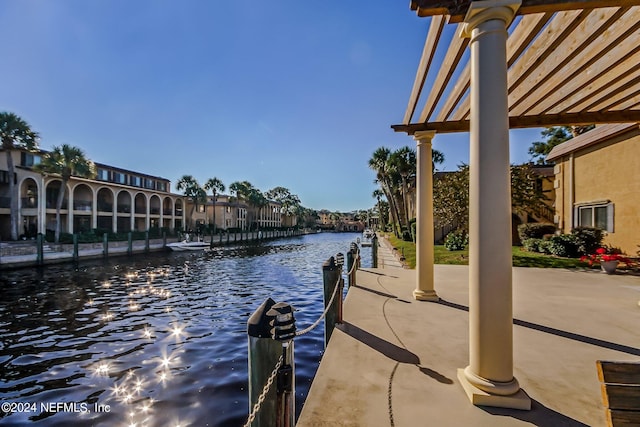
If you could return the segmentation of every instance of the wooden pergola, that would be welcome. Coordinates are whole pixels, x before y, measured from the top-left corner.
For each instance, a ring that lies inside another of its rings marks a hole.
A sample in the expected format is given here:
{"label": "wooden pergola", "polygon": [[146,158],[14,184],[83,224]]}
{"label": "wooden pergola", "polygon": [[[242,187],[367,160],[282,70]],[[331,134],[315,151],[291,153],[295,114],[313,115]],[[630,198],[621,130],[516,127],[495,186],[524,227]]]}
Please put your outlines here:
{"label": "wooden pergola", "polygon": [[[469,243],[469,366],[458,371],[458,379],[473,404],[528,410],[532,403],[513,375],[513,336],[510,173],[509,168],[509,129],[515,128],[608,123],[640,122],[640,0],[412,0],[411,7],[420,17],[431,16],[431,23],[403,121],[392,129],[413,136],[417,143],[417,239],[415,300],[437,301],[433,268],[433,223],[431,146],[433,138],[439,133],[470,132]],[[455,32],[445,29],[445,24],[457,24]]]}
{"label": "wooden pergola", "polygon": [[[517,128],[606,123],[640,122],[640,0],[589,0],[575,1],[523,0],[509,31],[507,46],[508,76],[509,128]],[[440,133],[469,131],[470,104],[468,95],[470,84],[470,63],[461,61],[470,39],[455,36],[449,41],[442,37],[446,23],[458,23],[455,34],[459,34],[465,24],[462,22],[471,2],[467,0],[412,0],[411,7],[421,17],[432,16],[428,34],[403,121],[391,128],[413,135],[416,131],[433,130]],[[435,49],[447,48],[443,63],[434,64]],[[432,86],[424,88],[428,72],[437,72]],[[426,98],[419,116],[414,116],[422,98]]]}

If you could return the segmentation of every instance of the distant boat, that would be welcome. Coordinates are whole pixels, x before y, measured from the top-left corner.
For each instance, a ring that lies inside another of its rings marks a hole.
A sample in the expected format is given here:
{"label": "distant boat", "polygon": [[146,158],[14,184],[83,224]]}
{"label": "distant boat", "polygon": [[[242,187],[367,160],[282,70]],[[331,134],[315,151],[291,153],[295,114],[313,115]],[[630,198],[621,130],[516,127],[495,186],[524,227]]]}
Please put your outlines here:
{"label": "distant boat", "polygon": [[374,235],[373,231],[369,229],[365,229],[362,236],[361,242],[361,246],[364,247],[372,246],[372,239]]}
{"label": "distant boat", "polygon": [[190,235],[186,234],[184,240],[180,242],[176,242],[165,245],[173,251],[191,251],[204,250],[210,248],[210,243],[203,242],[200,238],[196,241],[191,241]]}

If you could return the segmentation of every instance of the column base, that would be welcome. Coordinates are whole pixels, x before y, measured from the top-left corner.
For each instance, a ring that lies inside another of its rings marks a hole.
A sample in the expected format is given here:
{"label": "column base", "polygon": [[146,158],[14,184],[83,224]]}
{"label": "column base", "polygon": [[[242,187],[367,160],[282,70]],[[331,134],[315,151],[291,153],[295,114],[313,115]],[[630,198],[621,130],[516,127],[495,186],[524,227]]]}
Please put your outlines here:
{"label": "column base", "polygon": [[518,389],[516,393],[508,395],[491,394],[478,388],[470,382],[465,373],[465,369],[458,369],[457,376],[466,394],[473,405],[505,408],[523,410],[531,410],[531,400],[527,394],[522,389]]}
{"label": "column base", "polygon": [[415,289],[413,292],[414,299],[421,301],[431,301],[435,302],[439,301],[439,297],[436,293],[435,290],[427,290]]}

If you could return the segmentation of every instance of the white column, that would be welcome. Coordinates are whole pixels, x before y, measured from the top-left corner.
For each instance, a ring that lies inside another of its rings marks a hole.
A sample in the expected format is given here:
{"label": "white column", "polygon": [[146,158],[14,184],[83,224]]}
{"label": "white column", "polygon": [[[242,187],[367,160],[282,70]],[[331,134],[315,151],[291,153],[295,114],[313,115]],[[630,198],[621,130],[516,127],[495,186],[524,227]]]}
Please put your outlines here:
{"label": "white column", "polygon": [[507,39],[507,28],[520,4],[520,0],[486,0],[472,2],[465,19],[466,25],[463,36],[470,37],[471,61],[471,111],[470,124],[469,281],[470,364],[464,370],[458,370],[458,377],[473,404],[530,410],[531,403],[513,375],[511,213],[506,45]]}
{"label": "white column", "polygon": [[433,209],[433,177],[432,154],[432,140],[435,135],[435,131],[424,131],[413,134],[417,144],[417,201],[416,224],[416,288],[413,292],[414,299],[424,301],[438,301],[439,298],[434,289],[434,232]]}
{"label": "white column", "polygon": [[97,227],[98,212],[97,203],[97,193],[95,189],[93,187],[89,186],[92,192],[92,216],[91,220],[92,224],[92,229],[96,229]]}
{"label": "white column", "polygon": [[[73,234],[75,233],[74,226],[74,194],[73,190],[71,186],[67,185],[66,189],[66,193],[68,196],[67,211],[67,232]],[[60,231],[63,232],[62,226],[60,226]],[[60,187],[62,190],[62,181]]]}

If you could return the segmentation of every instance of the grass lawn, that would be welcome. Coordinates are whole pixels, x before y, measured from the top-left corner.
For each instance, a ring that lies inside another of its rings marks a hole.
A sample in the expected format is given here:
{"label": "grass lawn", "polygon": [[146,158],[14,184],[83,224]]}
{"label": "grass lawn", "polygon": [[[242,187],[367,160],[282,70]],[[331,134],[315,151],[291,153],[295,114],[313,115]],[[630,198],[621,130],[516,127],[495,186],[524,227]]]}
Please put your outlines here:
{"label": "grass lawn", "polygon": [[[588,268],[587,264],[575,258],[564,258],[538,253],[529,252],[518,246],[512,247],[513,261],[513,266],[518,267],[564,268]],[[468,265],[468,250],[456,251],[449,251],[442,245],[436,245],[434,248],[434,258],[435,264]],[[415,243],[401,240],[390,234],[387,236],[392,245],[397,248],[400,253],[403,253],[406,259],[405,261],[410,268],[415,268],[416,258]]]}

